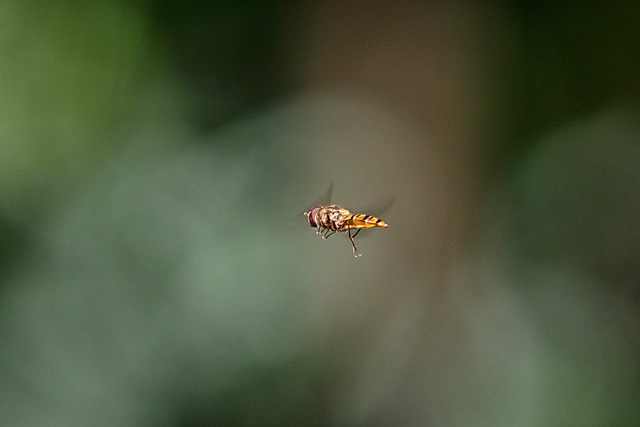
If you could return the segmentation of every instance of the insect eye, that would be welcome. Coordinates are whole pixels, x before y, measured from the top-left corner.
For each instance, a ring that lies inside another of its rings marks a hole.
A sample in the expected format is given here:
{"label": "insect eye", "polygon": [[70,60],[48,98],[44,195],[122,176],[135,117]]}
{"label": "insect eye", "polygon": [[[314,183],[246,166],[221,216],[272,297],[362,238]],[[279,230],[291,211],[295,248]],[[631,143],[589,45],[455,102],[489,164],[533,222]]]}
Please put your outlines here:
{"label": "insect eye", "polygon": [[317,228],[317,225],[315,221],[314,216],[313,210],[308,212],[307,211],[307,216],[309,223],[312,228]]}

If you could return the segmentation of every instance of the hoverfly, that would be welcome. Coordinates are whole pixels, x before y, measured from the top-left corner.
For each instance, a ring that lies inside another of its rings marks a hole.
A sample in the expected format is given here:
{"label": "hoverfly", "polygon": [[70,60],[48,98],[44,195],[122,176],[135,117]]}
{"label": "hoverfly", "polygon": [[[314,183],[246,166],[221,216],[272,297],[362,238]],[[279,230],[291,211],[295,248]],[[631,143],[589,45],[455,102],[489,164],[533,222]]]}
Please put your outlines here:
{"label": "hoverfly", "polygon": [[[357,214],[341,206],[333,204],[324,205],[318,204],[303,214],[306,216],[310,226],[317,229],[316,233],[321,235],[322,239],[326,239],[336,233],[342,232],[346,232],[351,242],[354,257],[359,257],[361,256],[356,247],[354,239],[362,229],[378,227],[383,228],[388,228],[388,224],[376,217],[366,214]],[[327,193],[327,199],[329,199],[332,191],[332,184]]]}

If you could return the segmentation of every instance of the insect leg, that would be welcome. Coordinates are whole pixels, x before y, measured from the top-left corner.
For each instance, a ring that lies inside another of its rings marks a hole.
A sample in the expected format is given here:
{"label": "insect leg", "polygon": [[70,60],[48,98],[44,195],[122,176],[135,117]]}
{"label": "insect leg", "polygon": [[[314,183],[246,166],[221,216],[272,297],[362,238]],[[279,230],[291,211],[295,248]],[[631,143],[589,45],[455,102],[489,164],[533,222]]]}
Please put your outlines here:
{"label": "insect leg", "polygon": [[358,230],[353,237],[351,234],[351,228],[348,228],[348,236],[352,244],[353,252],[354,257],[360,257],[361,255],[358,251],[356,247],[354,239],[355,235],[357,235],[359,230]]}
{"label": "insect leg", "polygon": [[323,236],[322,235],[322,239],[326,239],[325,240],[332,235],[335,234],[336,231],[328,229],[326,229]]}
{"label": "insect leg", "polygon": [[354,234],[353,237],[354,239],[357,235],[357,234],[363,229],[362,228],[358,229]]}

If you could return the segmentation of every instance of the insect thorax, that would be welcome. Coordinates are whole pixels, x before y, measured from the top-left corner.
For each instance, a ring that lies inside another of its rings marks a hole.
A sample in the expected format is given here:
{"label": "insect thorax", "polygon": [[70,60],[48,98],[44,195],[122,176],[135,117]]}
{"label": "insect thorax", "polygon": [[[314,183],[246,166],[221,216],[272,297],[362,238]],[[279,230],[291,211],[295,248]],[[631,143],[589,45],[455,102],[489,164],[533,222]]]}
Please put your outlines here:
{"label": "insect thorax", "polygon": [[333,205],[322,208],[318,213],[318,224],[320,228],[330,229],[339,231],[343,226],[345,217],[351,213],[347,209],[337,206]]}

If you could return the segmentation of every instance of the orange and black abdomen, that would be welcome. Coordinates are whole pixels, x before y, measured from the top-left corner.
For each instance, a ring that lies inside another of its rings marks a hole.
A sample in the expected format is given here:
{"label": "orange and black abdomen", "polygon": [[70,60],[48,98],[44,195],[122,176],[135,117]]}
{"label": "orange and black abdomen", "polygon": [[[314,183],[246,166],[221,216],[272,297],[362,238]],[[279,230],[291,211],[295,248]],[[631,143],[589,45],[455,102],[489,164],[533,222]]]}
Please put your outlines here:
{"label": "orange and black abdomen", "polygon": [[364,214],[349,214],[344,219],[344,228],[358,229],[363,228],[371,228],[375,227],[388,228],[388,225],[382,220],[373,216]]}

